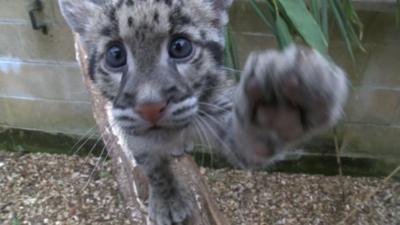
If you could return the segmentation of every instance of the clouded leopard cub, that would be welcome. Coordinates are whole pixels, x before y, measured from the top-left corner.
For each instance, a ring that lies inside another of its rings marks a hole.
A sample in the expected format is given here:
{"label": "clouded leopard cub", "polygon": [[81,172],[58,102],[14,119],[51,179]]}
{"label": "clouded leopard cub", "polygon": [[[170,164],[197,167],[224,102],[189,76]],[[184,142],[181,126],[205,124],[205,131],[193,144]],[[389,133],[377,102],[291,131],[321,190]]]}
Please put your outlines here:
{"label": "clouded leopard cub", "polygon": [[227,22],[227,12],[232,0],[60,0],[62,12],[72,30],[80,35],[80,41],[88,53],[90,77],[112,105],[112,118],[121,130],[134,156],[148,177],[151,186],[149,209],[151,219],[158,224],[167,225],[181,222],[190,215],[191,202],[184,196],[184,192],[169,170],[169,159],[172,154],[180,154],[186,144],[193,142],[201,142],[219,149],[233,163],[242,167],[258,167],[266,165],[278,155],[309,134],[333,124],[340,116],[347,92],[345,75],[338,67],[328,62],[316,51],[293,46],[282,52],[274,51],[261,51],[252,53],[248,58],[238,86],[222,64],[224,44],[223,29]]}

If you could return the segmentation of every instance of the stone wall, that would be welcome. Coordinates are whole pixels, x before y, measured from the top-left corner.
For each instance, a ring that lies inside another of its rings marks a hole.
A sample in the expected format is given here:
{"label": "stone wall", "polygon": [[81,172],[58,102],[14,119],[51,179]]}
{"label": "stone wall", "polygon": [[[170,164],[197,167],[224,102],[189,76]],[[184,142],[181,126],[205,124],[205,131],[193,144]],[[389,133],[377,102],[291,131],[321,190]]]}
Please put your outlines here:
{"label": "stone wall", "polygon": [[[363,1],[357,1],[357,5],[362,9],[359,14],[365,26],[363,42],[367,52],[356,51],[356,60],[354,64],[346,50],[345,43],[342,41],[340,31],[336,29],[331,29],[332,38],[330,44],[330,53],[335,61],[346,70],[351,81],[351,88],[352,94],[349,100],[345,111],[346,117],[338,127],[338,134],[339,142],[344,141],[343,153],[345,156],[383,158],[387,161],[400,162],[400,120],[400,29],[396,25],[396,15],[394,11],[394,1],[387,1],[381,2],[367,1],[369,4],[362,4]],[[250,51],[268,48],[274,48],[278,45],[266,27],[253,11],[250,5],[243,1],[235,4],[231,11],[231,21],[235,34],[240,57],[241,66]],[[335,154],[333,136],[333,132],[327,132],[306,145],[307,153]]]}
{"label": "stone wall", "polygon": [[[60,15],[56,0],[45,0],[45,17],[49,26],[49,35],[44,35],[40,32],[32,30],[27,11],[30,1],[22,0],[3,0],[0,14],[0,126],[71,134],[82,134],[94,126],[90,110],[90,101],[84,88],[78,66],[75,61],[72,36]],[[364,7],[359,13],[365,25],[364,42],[367,52],[356,51],[357,62],[352,64],[338,30],[331,29],[333,37],[329,46],[333,59],[346,69],[352,81],[352,95],[346,109],[346,117],[338,128],[340,140],[344,138],[346,145],[344,152],[347,156],[383,158],[400,162],[400,152],[397,148],[400,144],[400,29],[396,29],[395,14],[390,7]],[[275,40],[246,1],[237,1],[231,11],[231,19],[241,62],[243,62],[250,51],[276,47]],[[333,143],[331,131],[313,140],[308,146],[308,152],[333,154]]]}

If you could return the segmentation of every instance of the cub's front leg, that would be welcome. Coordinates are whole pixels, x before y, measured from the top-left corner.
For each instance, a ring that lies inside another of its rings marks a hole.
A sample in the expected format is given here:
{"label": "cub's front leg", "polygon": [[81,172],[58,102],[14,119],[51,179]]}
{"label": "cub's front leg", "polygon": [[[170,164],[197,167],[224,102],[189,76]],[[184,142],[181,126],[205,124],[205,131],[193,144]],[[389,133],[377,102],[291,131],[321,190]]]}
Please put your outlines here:
{"label": "cub's front leg", "polygon": [[149,211],[150,224],[159,225],[166,225],[179,224],[185,221],[191,215],[192,205],[192,199],[189,195],[186,189],[182,187],[178,179],[173,174],[170,167],[170,158],[161,154],[147,153],[137,153],[135,156],[136,161],[144,172],[148,179],[150,191],[148,211]]}
{"label": "cub's front leg", "polygon": [[339,119],[342,113],[342,108],[346,99],[348,90],[346,77],[342,70],[335,65],[330,63],[314,50],[292,46],[282,52],[272,51],[253,53],[249,57],[245,66],[237,92],[233,119],[234,133],[233,138],[235,154],[243,166],[263,166],[281,152],[318,130],[331,126]]}

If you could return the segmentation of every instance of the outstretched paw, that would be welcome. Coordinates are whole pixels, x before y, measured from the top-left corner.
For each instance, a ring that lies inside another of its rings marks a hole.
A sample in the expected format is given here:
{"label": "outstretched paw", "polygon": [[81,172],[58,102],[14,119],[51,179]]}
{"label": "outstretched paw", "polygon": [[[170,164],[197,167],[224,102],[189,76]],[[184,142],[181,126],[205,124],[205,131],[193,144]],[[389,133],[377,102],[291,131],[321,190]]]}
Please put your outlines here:
{"label": "outstretched paw", "polygon": [[259,138],[259,146],[265,146],[257,148],[256,152],[271,155],[276,147],[299,140],[311,132],[334,124],[341,116],[342,108],[347,96],[347,80],[342,70],[329,62],[314,50],[291,46],[282,52],[272,51],[251,54],[244,69],[237,99],[236,106],[237,116],[243,128],[254,136]]}

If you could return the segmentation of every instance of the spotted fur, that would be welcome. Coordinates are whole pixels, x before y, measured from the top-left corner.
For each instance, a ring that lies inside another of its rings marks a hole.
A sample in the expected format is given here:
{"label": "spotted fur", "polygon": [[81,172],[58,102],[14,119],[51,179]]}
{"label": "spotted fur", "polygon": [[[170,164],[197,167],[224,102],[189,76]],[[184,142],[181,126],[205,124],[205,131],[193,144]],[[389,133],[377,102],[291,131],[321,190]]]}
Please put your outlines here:
{"label": "spotted fur", "polygon": [[[110,123],[122,131],[121,136],[128,144],[129,149],[149,179],[151,192],[149,208],[150,218],[158,225],[168,225],[184,221],[190,214],[193,203],[182,186],[169,170],[169,162],[171,155],[182,154],[185,146],[193,142],[202,144],[220,150],[231,162],[240,167],[256,167],[265,166],[295,143],[314,133],[335,123],[339,118],[347,93],[345,74],[336,66],[329,63],[315,51],[294,46],[282,52],[271,51],[254,53],[250,56],[242,73],[242,79],[238,86],[222,64],[224,44],[223,33],[227,20],[227,11],[231,3],[229,0],[60,0],[61,9],[66,20],[74,32],[79,34],[79,40],[89,56],[88,70],[91,78],[110,103]],[[136,112],[135,108],[144,102],[168,102],[161,118],[157,123],[157,129]],[[168,51],[169,42],[176,36],[182,36],[191,41],[193,48],[192,54],[183,60],[173,59]],[[109,68],[106,63],[107,50],[116,42],[122,43],[126,51],[126,65],[118,69]]]}

